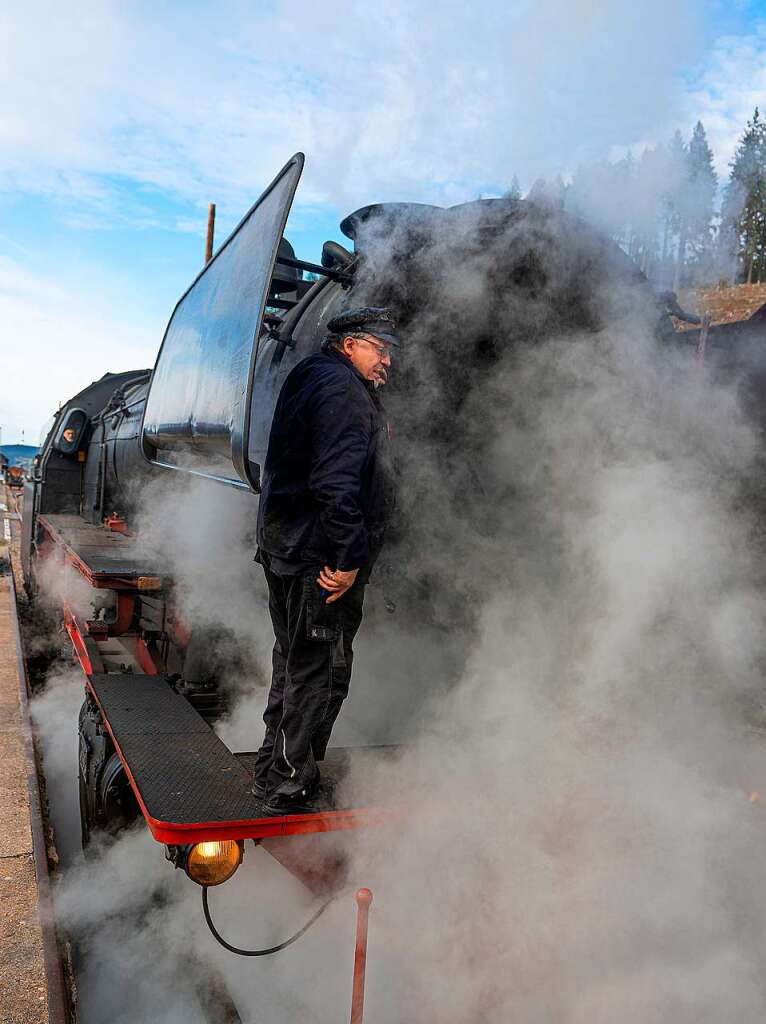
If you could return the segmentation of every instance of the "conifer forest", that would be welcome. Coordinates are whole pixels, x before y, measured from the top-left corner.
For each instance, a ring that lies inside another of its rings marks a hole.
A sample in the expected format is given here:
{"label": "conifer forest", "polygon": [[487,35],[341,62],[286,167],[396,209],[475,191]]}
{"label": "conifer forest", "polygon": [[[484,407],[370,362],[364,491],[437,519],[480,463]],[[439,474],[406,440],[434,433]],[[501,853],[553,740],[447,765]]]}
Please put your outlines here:
{"label": "conifer forest", "polygon": [[[725,284],[766,283],[766,121],[757,107],[741,134],[726,180],[720,180],[715,168],[715,158],[702,123],[698,121],[688,139],[678,130],[666,144],[628,153],[620,159],[579,165],[569,179],[536,180],[527,197],[558,204],[601,228],[625,250],[653,283],[675,290]],[[517,176],[513,177],[507,195],[513,199],[522,196]]]}

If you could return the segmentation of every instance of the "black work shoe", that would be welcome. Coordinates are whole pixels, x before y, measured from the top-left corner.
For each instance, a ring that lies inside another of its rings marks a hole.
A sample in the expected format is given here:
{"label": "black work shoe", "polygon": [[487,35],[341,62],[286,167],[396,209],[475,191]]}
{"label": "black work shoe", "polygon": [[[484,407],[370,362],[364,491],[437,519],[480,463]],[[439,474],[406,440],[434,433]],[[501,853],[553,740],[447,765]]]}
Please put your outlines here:
{"label": "black work shoe", "polygon": [[261,813],[266,817],[277,817],[295,815],[319,813],[321,809],[316,806],[315,797],[308,789],[303,789],[292,795],[276,794],[264,801],[261,806]]}
{"label": "black work shoe", "polygon": [[257,800],[262,801],[266,799],[266,789],[265,785],[255,780],[251,789],[251,793]]}

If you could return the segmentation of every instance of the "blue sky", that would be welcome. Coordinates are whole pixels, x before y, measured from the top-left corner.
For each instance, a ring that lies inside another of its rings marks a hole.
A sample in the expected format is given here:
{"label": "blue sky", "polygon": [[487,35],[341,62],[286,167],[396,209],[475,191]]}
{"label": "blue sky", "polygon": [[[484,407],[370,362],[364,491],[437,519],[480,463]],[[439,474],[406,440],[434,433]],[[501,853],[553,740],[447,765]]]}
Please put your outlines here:
{"label": "blue sky", "polygon": [[0,14],[0,424],[5,442],[32,439],[57,403],[104,372],[152,364],[169,312],[202,263],[207,201],[218,203],[217,241],[221,241],[287,158],[301,148],[308,162],[287,233],[301,257],[317,260],[324,238],[338,238],[340,217],[364,203],[392,199],[452,203],[502,190],[515,172],[526,186],[538,176],[572,171],[578,162],[663,140],[678,126],[687,134],[697,118],[703,118],[723,175],[737,137],[756,102],[766,104],[766,3],[689,0],[541,0],[483,4],[475,11],[453,0],[434,5],[392,0],[383,8],[339,2],[330,10],[314,3],[76,3],[66,6],[32,2]]}

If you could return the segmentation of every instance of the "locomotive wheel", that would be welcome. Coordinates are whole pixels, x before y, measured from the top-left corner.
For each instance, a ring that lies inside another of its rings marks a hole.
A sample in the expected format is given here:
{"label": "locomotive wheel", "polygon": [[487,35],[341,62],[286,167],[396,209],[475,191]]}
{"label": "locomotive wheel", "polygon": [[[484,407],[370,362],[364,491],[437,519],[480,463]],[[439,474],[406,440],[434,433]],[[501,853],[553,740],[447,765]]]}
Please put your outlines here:
{"label": "locomotive wheel", "polygon": [[99,786],[99,806],[102,819],[102,827],[109,835],[114,835],[133,824],[140,815],[139,809],[119,756],[114,751],[106,763]]}
{"label": "locomotive wheel", "polygon": [[82,848],[87,851],[95,834],[113,837],[132,824],[141,815],[121,762],[108,735],[103,726],[100,713],[93,703],[86,700],[80,711],[79,726],[78,781]]}

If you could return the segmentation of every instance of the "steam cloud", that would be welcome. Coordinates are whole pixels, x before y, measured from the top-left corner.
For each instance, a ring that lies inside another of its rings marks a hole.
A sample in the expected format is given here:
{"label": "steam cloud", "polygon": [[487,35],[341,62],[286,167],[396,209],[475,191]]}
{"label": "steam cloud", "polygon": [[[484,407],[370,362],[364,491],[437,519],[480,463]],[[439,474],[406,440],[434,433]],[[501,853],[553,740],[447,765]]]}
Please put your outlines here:
{"label": "steam cloud", "polygon": [[[370,590],[349,699],[333,738],[336,743],[408,741],[409,748],[384,778],[393,799],[413,802],[409,823],[350,836],[352,880],[375,889],[366,1012],[376,1022],[645,1022],[762,1021],[766,1003],[762,960],[766,874],[760,848],[766,789],[762,695],[764,597],[758,431],[744,413],[738,388],[655,336],[658,311],[626,262],[551,209],[507,218],[484,206],[425,224],[418,213],[395,228],[370,222],[359,239],[367,260],[354,294],[363,301],[392,301],[404,310],[408,348],[384,397],[397,427],[401,517]],[[161,862],[160,850],[142,834],[131,834],[107,850],[95,867],[72,869],[59,894],[62,919],[88,940],[91,1006],[102,1005],[120,972],[138,981],[121,1019],[176,1022],[205,1014],[189,977],[198,962],[213,963],[250,1020],[338,1021],[347,1012],[353,925],[351,903],[337,904],[298,947],[267,963],[245,964],[219,951],[202,927],[195,889]],[[182,608],[194,626],[231,629],[251,663],[230,680],[243,696],[221,733],[234,749],[258,746],[270,639],[259,572],[252,558],[253,503],[222,490],[177,490],[175,480],[146,490],[142,534],[172,562]],[[248,850],[242,871],[215,896],[216,914],[232,941],[247,945],[281,939],[300,921],[311,901],[261,852]],[[44,735],[75,728],[37,704]]]}
{"label": "steam cloud", "polygon": [[[595,366],[592,342],[549,343],[532,356],[526,374],[506,378],[505,397],[524,396],[528,429],[496,436],[495,455],[530,500],[494,553],[502,569],[487,576],[479,630],[462,683],[447,697],[431,704],[428,737],[403,776],[443,802],[440,812],[381,850],[369,849],[364,873],[380,894],[378,914],[385,922],[401,1004],[370,1007],[378,1020],[401,1020],[406,1006],[420,1008],[410,1019],[576,1021],[759,1020],[764,1009],[764,991],[757,960],[765,921],[757,895],[765,881],[759,842],[763,809],[747,795],[763,789],[763,740],[748,730],[742,707],[761,693],[760,640],[765,612],[747,512],[733,513],[737,477],[753,451],[753,438],[728,396],[687,375],[686,391],[672,389],[665,365],[639,328],[629,326],[600,339],[604,348]],[[400,939],[417,934],[416,952]],[[515,584],[503,589],[503,571]]]}
{"label": "steam cloud", "polygon": [[[423,634],[408,680],[411,691],[428,691],[415,750],[398,765],[399,798],[415,793],[423,811],[402,834],[364,835],[355,869],[378,896],[370,1016],[379,1021],[761,1020],[766,1001],[758,961],[766,920],[757,896],[765,880],[758,840],[762,829],[762,637],[765,610],[758,521],[758,436],[743,414],[736,389],[723,387],[687,354],[655,342],[652,310],[633,283],[607,274],[590,282],[581,262],[544,252],[539,301],[522,305],[512,284],[505,307],[490,301],[492,251],[446,265],[440,233],[405,270],[429,310],[409,323],[412,349],[429,339],[418,382],[421,405],[392,402],[418,446],[402,455],[412,492],[399,567],[407,578],[433,582],[425,621],[449,643],[458,628],[467,656],[439,677]],[[572,285],[581,273],[580,295],[606,317],[596,333],[581,331]],[[545,315],[570,295],[569,323],[545,335]],[[359,658],[352,706],[371,689]],[[484,361],[466,355],[481,350],[488,327],[498,344]],[[512,226],[501,238],[504,248],[525,232]],[[440,420],[446,393],[452,413],[448,428]],[[481,313],[488,307],[497,319],[493,330]],[[378,257],[390,261],[391,237]],[[375,233],[367,242],[375,265]],[[373,685],[389,682],[379,670]]]}
{"label": "steam cloud", "polygon": [[[736,397],[683,353],[656,344],[652,309],[630,280],[583,281],[565,331],[558,315],[527,341],[545,309],[555,308],[579,271],[576,258],[534,302],[517,289],[492,323],[482,316],[497,250],[462,259],[446,279],[439,232],[409,277],[429,284],[427,312],[413,315],[407,332],[411,354],[389,405],[405,422],[403,513],[408,527],[386,552],[360,637],[351,697],[337,729],[336,743],[408,737],[412,746],[386,779],[393,798],[416,800],[408,825],[354,836],[351,877],[375,890],[367,1013],[375,1021],[753,1021],[762,1019],[766,998],[758,960],[766,922],[759,897],[766,880],[760,849],[766,764],[759,735],[764,597],[752,486],[758,440]],[[60,891],[61,918],[87,938],[89,1000],[96,1007],[121,975],[140,980],[136,1006],[152,1005],[152,1020],[175,1021],[204,1013],[183,969],[186,956],[215,965],[252,1019],[337,1020],[348,1002],[352,909],[339,903],[299,948],[270,964],[245,965],[216,950],[202,927],[194,889],[165,865],[156,846],[140,833],[117,842],[94,868],[73,870]],[[218,491],[159,497],[155,489],[143,505],[155,517],[152,538],[174,562],[184,609],[195,625],[231,624],[259,657],[224,735],[234,748],[258,745],[264,690],[253,687],[270,648],[257,568],[251,561],[252,505]],[[245,868],[216,898],[217,916],[235,942],[279,940],[310,901],[264,854],[247,852]],[[38,703],[36,714],[47,736],[74,735],[72,705],[68,726]],[[461,371],[488,329],[499,344]],[[606,309],[610,317],[595,332],[583,330],[581,318]],[[527,229],[512,226],[497,245],[507,246]],[[396,595],[395,616],[382,611],[381,595]],[[370,282],[381,279],[372,236]],[[141,907],[150,890],[162,893],[162,905]],[[115,1019],[141,1020],[133,1006]],[[413,410],[408,387],[422,397]]]}

